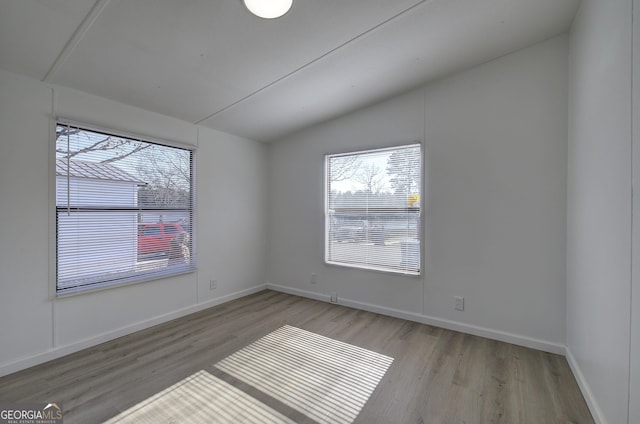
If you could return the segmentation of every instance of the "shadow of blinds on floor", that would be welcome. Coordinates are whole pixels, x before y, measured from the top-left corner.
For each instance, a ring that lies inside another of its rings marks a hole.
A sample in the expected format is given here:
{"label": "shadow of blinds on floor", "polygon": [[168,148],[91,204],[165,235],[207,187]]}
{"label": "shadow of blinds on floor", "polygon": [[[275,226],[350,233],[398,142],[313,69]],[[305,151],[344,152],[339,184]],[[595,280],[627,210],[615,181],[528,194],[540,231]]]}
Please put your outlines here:
{"label": "shadow of blinds on floor", "polygon": [[129,423],[134,424],[181,423],[227,423],[274,424],[278,423],[293,424],[293,421],[231,385],[205,371],[201,370],[112,418],[105,422],[109,424],[122,424]]}
{"label": "shadow of blinds on floor", "polygon": [[252,386],[316,421],[324,423],[349,423],[353,422],[382,378],[393,361],[393,358],[352,345],[294,327],[285,325],[217,363],[216,368]]}

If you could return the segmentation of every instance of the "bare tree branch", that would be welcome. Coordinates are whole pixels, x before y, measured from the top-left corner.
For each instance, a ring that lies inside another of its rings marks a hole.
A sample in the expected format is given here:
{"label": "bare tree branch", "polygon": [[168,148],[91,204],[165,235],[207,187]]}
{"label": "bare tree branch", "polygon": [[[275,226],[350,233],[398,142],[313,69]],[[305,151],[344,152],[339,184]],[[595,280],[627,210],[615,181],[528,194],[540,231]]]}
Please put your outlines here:
{"label": "bare tree branch", "polygon": [[[56,152],[64,155],[68,158],[71,158],[83,154],[99,151],[111,151],[122,152],[113,157],[101,161],[101,163],[110,163],[120,160],[151,146],[151,144],[139,142],[133,142],[129,140],[115,138],[111,136],[106,137],[96,141],[89,145],[77,150],[68,150],[65,148],[56,147]],[[57,126],[57,141],[61,141],[64,146],[64,137],[82,132],[82,130]]]}
{"label": "bare tree branch", "polygon": [[382,190],[385,185],[384,176],[384,169],[377,165],[369,162],[361,166],[353,178],[356,181],[364,185],[369,193],[375,194]]}
{"label": "bare tree branch", "polygon": [[127,157],[135,153],[139,152],[152,146],[153,145],[145,143],[144,145],[141,144],[136,146],[133,150],[130,151],[119,156],[108,159],[101,161],[101,163],[109,163],[117,161]]}
{"label": "bare tree branch", "polygon": [[334,157],[330,159],[330,177],[333,182],[346,180],[352,178],[358,171],[362,163],[360,156],[356,155],[351,155],[345,156]]}

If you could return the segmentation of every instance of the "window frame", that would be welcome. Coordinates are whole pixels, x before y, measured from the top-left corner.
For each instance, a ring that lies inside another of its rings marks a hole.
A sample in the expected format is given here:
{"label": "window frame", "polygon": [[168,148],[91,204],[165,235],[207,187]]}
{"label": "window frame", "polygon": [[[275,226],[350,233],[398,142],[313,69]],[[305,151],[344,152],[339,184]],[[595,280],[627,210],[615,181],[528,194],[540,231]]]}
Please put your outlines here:
{"label": "window frame", "polygon": [[[403,277],[414,278],[422,278],[424,274],[425,264],[425,214],[424,210],[425,198],[425,153],[424,142],[415,139],[414,141],[387,145],[383,147],[376,147],[328,153],[324,153],[324,167],[323,171],[324,177],[324,231],[324,244],[323,248],[324,264],[328,266],[332,266],[349,269],[363,270]],[[420,195],[419,206],[420,212],[418,221],[420,242],[419,251],[419,272],[406,272],[388,267],[371,265],[330,261],[328,257],[329,253],[328,245],[330,238],[329,195],[330,191],[329,184],[329,160],[333,157],[348,156],[385,151],[390,151],[396,149],[407,148],[414,146],[418,146],[420,150]]]}
{"label": "window frame", "polygon": [[[49,184],[49,242],[48,246],[49,258],[49,299],[62,298],[133,285],[197,272],[197,242],[196,238],[197,218],[197,206],[196,202],[197,194],[196,186],[197,164],[197,145],[132,132],[113,127],[107,127],[89,122],[75,120],[60,116],[52,116],[50,120],[49,139],[49,170],[48,174]],[[58,290],[58,272],[57,268],[58,256],[58,241],[56,179],[56,130],[58,125],[66,125],[85,130],[163,146],[176,148],[190,151],[191,155],[190,198],[191,221],[190,226],[191,260],[189,266],[179,267],[175,270],[159,273],[144,273],[125,278],[62,290]]]}

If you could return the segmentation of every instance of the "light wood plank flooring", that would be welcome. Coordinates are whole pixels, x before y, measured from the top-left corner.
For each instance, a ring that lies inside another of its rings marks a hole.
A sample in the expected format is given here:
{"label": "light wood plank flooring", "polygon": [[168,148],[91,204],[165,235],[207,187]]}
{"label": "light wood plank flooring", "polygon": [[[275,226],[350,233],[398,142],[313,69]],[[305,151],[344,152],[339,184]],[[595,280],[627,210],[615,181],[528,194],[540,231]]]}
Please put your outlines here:
{"label": "light wood plank flooring", "polygon": [[[214,364],[256,340],[286,324],[393,357],[394,361],[356,419],[356,423],[536,423],[593,423],[592,418],[564,357],[496,341],[327,303],[271,291],[264,291],[138,332],[14,374],[0,378],[0,401],[32,401],[63,402],[66,423],[98,423],[110,418],[200,370],[222,377]],[[227,378],[226,380],[297,422],[314,422],[252,388]]]}

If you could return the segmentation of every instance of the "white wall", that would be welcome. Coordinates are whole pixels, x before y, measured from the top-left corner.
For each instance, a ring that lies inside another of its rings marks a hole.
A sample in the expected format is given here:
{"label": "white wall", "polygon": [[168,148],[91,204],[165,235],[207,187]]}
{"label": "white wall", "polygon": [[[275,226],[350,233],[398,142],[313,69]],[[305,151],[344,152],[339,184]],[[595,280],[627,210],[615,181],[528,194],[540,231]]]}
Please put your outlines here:
{"label": "white wall", "polygon": [[[565,307],[565,266],[567,79],[568,38],[557,37],[376,105],[301,132],[273,144],[269,147],[269,282],[273,288],[324,299],[330,291],[336,291],[342,303],[554,351],[563,351]],[[419,278],[325,265],[323,259],[324,154],[392,145],[424,140],[426,184],[426,262],[424,276]],[[465,296],[465,312],[454,311],[453,296]],[[310,284],[310,273],[317,273],[317,284]]]}
{"label": "white wall", "polygon": [[49,116],[51,109],[51,91],[46,86],[0,71],[0,199],[0,331],[0,363],[4,364],[44,352],[53,347],[52,306],[49,300],[48,271],[48,226],[49,214],[48,194],[49,178],[48,164]]}
{"label": "white wall", "polygon": [[570,60],[567,237],[567,340],[569,361],[596,420],[603,423],[623,423],[639,421],[628,421],[629,393],[631,264],[631,0],[584,0],[574,21],[570,41]]}
{"label": "white wall", "polygon": [[[263,207],[266,202],[266,148],[262,144],[192,125],[188,123],[61,87],[53,87],[35,80],[0,71],[0,217],[0,341],[0,375],[14,371],[144,327],[243,295],[262,287],[265,263],[266,221]],[[50,118],[56,115],[106,127],[199,146],[197,153],[197,208],[198,224],[195,237],[198,248],[199,269],[196,273],[54,300],[49,298],[50,281],[54,272],[50,254],[52,230],[50,226],[52,169],[49,162]],[[218,279],[218,290],[209,290],[209,279]]]}
{"label": "white wall", "polygon": [[[267,149],[265,145],[205,128],[200,128],[200,144],[198,164],[198,197],[199,299],[203,300],[223,296],[229,296],[241,290],[247,290],[265,282],[267,227],[266,213],[267,195]],[[210,279],[217,279],[218,287],[215,292],[208,289]]]}
{"label": "white wall", "polygon": [[634,192],[632,210],[633,215],[632,230],[632,302],[630,368],[629,423],[640,423],[640,253],[640,202],[640,145],[640,116],[638,112],[640,105],[640,0],[634,0],[633,7],[633,48],[632,83],[633,87],[632,112],[632,146],[633,156],[632,171]]}

